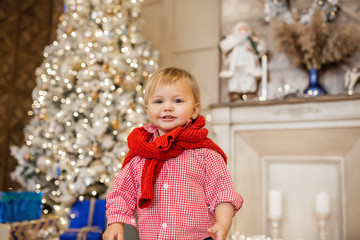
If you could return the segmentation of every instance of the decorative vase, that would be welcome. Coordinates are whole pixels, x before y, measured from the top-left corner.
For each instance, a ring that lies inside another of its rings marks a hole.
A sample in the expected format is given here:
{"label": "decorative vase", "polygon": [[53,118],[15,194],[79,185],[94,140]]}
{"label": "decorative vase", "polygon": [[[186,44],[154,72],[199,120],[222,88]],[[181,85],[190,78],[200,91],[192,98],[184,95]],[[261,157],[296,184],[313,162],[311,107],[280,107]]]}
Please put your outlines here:
{"label": "decorative vase", "polygon": [[325,94],[327,94],[326,90],[320,85],[318,75],[318,69],[313,68],[309,70],[309,84],[305,90],[304,89],[304,94],[308,96],[317,96]]}

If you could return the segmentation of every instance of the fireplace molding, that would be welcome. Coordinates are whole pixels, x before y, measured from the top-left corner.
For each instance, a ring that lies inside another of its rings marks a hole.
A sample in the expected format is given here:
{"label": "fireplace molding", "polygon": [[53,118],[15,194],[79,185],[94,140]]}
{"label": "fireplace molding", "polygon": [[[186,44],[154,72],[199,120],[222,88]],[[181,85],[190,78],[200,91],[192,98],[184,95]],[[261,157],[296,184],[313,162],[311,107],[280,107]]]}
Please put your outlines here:
{"label": "fireplace molding", "polygon": [[[360,235],[357,230],[355,222],[360,222],[360,213],[354,211],[356,199],[360,198],[360,190],[356,190],[360,182],[360,177],[356,176],[355,170],[360,168],[360,139],[360,95],[352,96],[325,96],[311,99],[307,98],[289,99],[281,101],[255,102],[244,102],[213,105],[210,124],[214,141],[223,148],[229,159],[228,167],[234,182],[235,187],[242,195],[245,190],[245,199],[244,208],[235,218],[232,231],[238,231],[248,235],[269,234],[267,220],[266,193],[269,189],[266,180],[270,173],[266,168],[270,162],[279,161],[287,162],[296,161],[304,162],[320,169],[318,164],[324,164],[324,170],[332,161],[338,170],[327,169],[334,172],[328,176],[329,185],[324,185],[320,179],[314,180],[317,185],[332,192],[332,197],[336,203],[336,219],[332,219],[330,224],[335,224],[339,228],[328,232],[330,239],[359,239]],[[306,192],[306,186],[298,185],[310,198],[314,194],[310,190]],[[316,229],[309,229],[307,237],[311,234],[316,234]],[[282,229],[284,234],[292,229]],[[337,188],[331,188],[331,184],[336,184]]]}

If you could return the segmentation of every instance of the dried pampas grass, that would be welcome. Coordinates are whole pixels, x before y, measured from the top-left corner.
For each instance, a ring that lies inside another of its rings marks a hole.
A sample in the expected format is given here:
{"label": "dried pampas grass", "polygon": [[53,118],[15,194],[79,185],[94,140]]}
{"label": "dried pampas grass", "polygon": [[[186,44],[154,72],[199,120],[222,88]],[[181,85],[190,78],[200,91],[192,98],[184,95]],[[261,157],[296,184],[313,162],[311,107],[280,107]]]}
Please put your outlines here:
{"label": "dried pampas grass", "polygon": [[272,30],[276,45],[280,51],[284,52],[294,66],[304,66],[308,69],[314,68],[319,69],[323,66],[344,61],[356,51],[360,40],[360,35],[354,26],[336,24],[332,23],[325,23],[322,11],[319,9],[314,12],[311,22],[307,25],[302,24],[298,22],[288,23],[283,22],[276,19],[272,19]]}

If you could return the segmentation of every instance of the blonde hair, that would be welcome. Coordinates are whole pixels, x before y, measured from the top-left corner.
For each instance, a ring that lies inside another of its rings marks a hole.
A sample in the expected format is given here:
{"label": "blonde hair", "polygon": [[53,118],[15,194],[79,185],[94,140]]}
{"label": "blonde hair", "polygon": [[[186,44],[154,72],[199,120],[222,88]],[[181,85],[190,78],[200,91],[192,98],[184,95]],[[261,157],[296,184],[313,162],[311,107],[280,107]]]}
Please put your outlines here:
{"label": "blonde hair", "polygon": [[153,73],[147,83],[145,87],[145,105],[149,104],[148,103],[149,96],[153,93],[154,89],[160,84],[164,84],[165,85],[174,83],[179,80],[184,79],[190,87],[192,91],[195,101],[200,107],[200,89],[195,79],[190,73],[185,70],[179,68],[173,67],[168,67],[159,70]]}

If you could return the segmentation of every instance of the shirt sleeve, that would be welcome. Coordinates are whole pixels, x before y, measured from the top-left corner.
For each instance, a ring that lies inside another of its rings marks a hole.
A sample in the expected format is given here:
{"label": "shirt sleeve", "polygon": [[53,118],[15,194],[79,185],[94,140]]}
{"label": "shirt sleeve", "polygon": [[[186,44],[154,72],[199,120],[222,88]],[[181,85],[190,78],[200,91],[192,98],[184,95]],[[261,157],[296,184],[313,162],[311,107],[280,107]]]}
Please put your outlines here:
{"label": "shirt sleeve", "polygon": [[136,195],[136,190],[134,173],[133,164],[133,160],[123,168],[116,176],[114,180],[112,188],[106,199],[106,209],[107,224],[109,225],[113,223],[123,223],[132,225],[136,226],[136,221],[134,216],[136,207],[137,200]]}
{"label": "shirt sleeve", "polygon": [[234,207],[234,216],[241,207],[243,203],[243,199],[240,194],[236,192],[233,186],[232,180],[223,158],[219,153],[213,150],[206,149],[205,158],[205,169],[206,173],[205,188],[206,200],[209,205],[209,207],[211,214],[215,214],[215,210],[216,206],[220,203],[226,202],[231,203]]}

